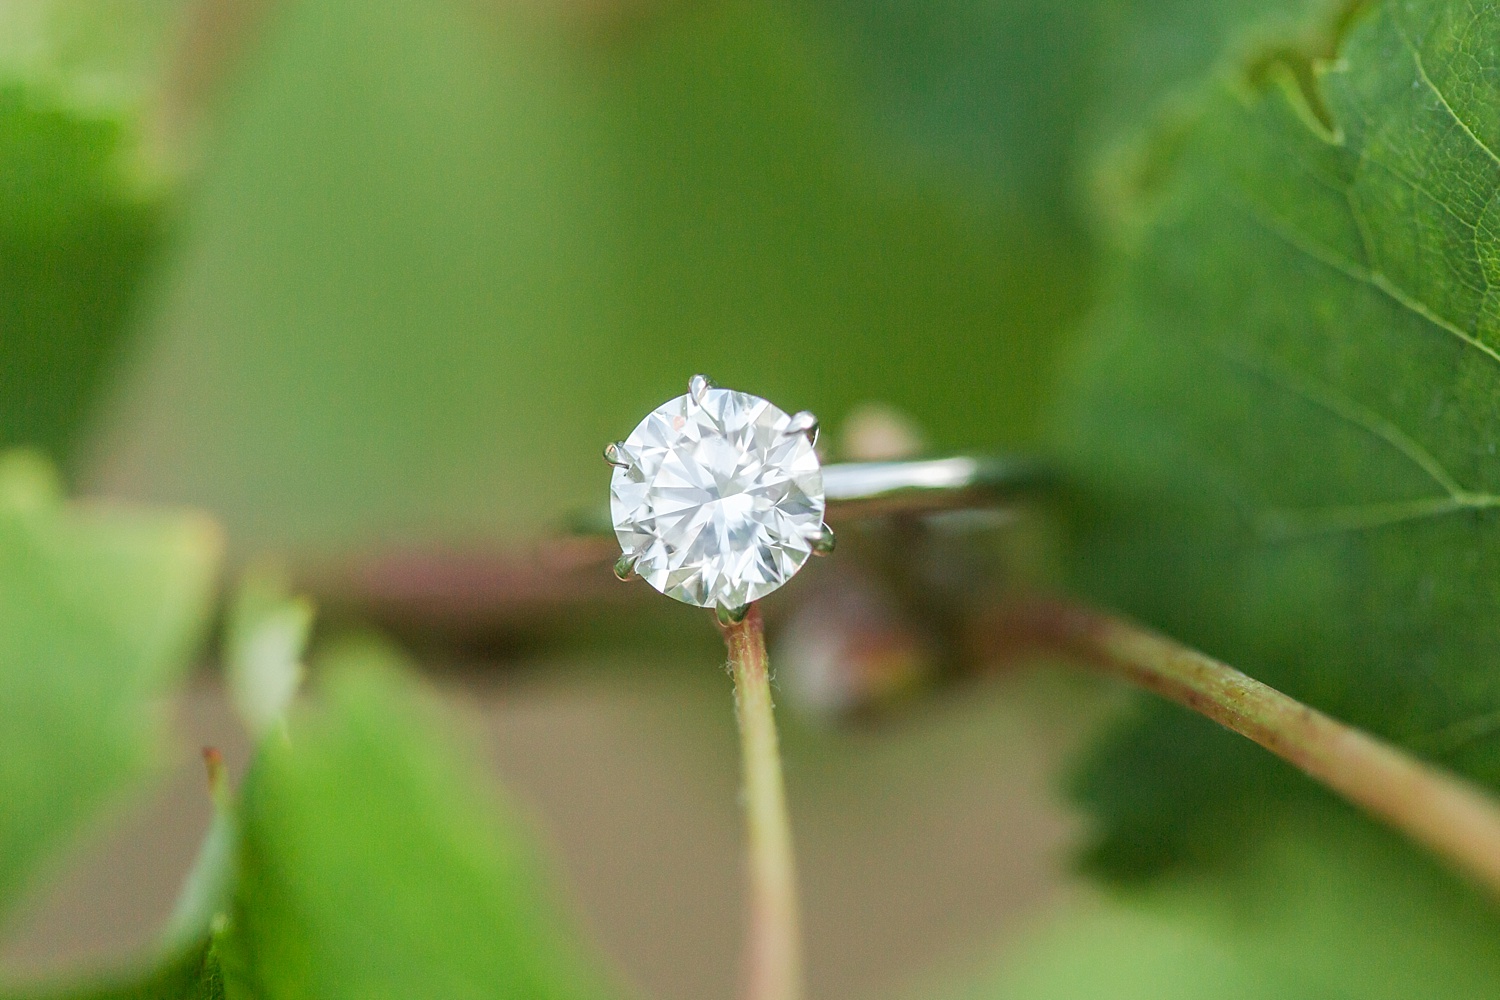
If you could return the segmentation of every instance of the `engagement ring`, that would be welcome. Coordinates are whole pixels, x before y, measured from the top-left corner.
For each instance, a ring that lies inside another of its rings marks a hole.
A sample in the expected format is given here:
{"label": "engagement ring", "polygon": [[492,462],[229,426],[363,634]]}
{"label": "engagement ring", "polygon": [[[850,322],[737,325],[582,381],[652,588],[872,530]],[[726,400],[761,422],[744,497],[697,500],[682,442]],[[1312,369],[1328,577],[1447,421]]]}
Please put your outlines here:
{"label": "engagement ring", "polygon": [[822,464],[816,450],[818,420],[808,411],[789,414],[759,396],[714,386],[705,376],[694,375],[687,392],[649,413],[628,437],[605,447],[604,457],[614,468],[611,484],[611,522],[622,551],[614,569],[622,581],[639,577],[663,594],[690,605],[715,609],[722,622],[739,621],[749,604],[781,588],[813,556],[832,552],[835,538],[824,517],[831,510],[874,513],[992,504],[998,496],[1041,482],[1044,472],[1032,463],[962,456],[932,460]]}

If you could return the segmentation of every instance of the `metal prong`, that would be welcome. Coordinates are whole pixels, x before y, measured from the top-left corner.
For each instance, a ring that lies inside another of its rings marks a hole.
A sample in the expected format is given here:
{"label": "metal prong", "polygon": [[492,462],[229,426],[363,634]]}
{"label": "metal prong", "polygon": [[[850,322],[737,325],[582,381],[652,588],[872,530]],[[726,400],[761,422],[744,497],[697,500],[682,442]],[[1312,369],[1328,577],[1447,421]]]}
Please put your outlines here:
{"label": "metal prong", "polygon": [[689,381],[688,394],[692,402],[701,406],[708,390],[714,387],[712,381],[702,374],[694,374]]}
{"label": "metal prong", "polygon": [[742,622],[748,613],[749,604],[732,608],[722,604],[716,606],[716,619],[721,626],[728,627]]}
{"label": "metal prong", "polygon": [[812,412],[804,410],[792,415],[783,433],[788,434],[805,434],[814,446],[817,442],[819,430],[819,423],[817,418]]}
{"label": "metal prong", "polygon": [[604,459],[609,465],[619,468],[628,468],[630,464],[629,460],[625,457],[624,446],[623,442],[611,442],[605,446],[603,453]]}
{"label": "metal prong", "polygon": [[617,578],[623,582],[629,581],[638,577],[635,566],[637,561],[637,556],[631,553],[623,553],[614,564],[613,571]]}
{"label": "metal prong", "polygon": [[832,529],[825,523],[820,525],[818,531],[809,537],[814,555],[825,556],[834,551],[836,539]]}

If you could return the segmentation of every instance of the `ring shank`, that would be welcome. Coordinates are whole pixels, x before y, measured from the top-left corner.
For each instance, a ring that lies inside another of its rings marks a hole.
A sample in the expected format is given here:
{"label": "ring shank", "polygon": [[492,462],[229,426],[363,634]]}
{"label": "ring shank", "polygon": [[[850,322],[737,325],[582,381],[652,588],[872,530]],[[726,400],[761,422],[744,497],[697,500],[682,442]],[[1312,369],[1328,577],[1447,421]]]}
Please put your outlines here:
{"label": "ring shank", "polygon": [[1048,469],[1034,460],[994,457],[954,456],[922,460],[840,463],[823,466],[823,482],[828,509],[837,512],[866,512],[876,507],[882,512],[914,512],[972,506],[986,506],[1049,486],[1054,478]]}
{"label": "ring shank", "polygon": [[[1057,480],[1050,468],[1031,458],[957,455],[934,459],[831,463],[821,467],[827,511],[836,519],[894,514],[917,514],[955,509],[991,507],[1049,487]],[[579,534],[612,536],[615,530],[607,507],[576,514],[569,526]]]}

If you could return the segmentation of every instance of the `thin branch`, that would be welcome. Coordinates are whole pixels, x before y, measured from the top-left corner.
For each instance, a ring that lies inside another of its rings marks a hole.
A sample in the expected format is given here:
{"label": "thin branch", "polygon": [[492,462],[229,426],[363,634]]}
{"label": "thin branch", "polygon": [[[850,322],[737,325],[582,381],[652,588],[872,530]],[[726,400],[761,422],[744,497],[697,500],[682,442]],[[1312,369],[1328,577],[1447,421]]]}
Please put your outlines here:
{"label": "thin branch", "polygon": [[736,714],[741,738],[743,794],[747,823],[750,896],[745,957],[745,1000],[800,1000],[802,989],[800,926],[793,849],[771,693],[761,613],[753,603],[742,621],[724,628],[735,692]]}
{"label": "thin branch", "polygon": [[988,642],[998,642],[997,653],[1041,652],[1064,656],[1177,702],[1260,744],[1355,804],[1424,845],[1495,892],[1500,893],[1500,803],[1482,789],[1412,757],[1396,747],[1327,716],[1214,659],[1128,621],[1064,600],[1032,599],[1010,604],[987,623]]}
{"label": "thin branch", "polygon": [[622,587],[609,569],[620,550],[614,538],[565,537],[542,539],[518,549],[471,547],[465,550],[421,547],[400,548],[326,561],[303,561],[293,574],[299,588],[312,594],[320,607],[335,613],[349,611],[400,634],[423,636],[424,641],[483,642],[538,631],[578,615],[597,614],[601,609],[628,608],[634,612],[654,606],[649,588]]}
{"label": "thin branch", "polygon": [[[976,661],[1038,652],[1072,659],[1176,701],[1257,742],[1500,892],[1500,806],[1486,791],[1424,763],[1393,746],[1335,720],[1201,653],[1109,614],[1060,599],[1021,598],[959,626],[971,637]],[[508,559],[475,558],[473,567],[452,558],[388,558],[324,577],[324,592],[387,618],[448,630],[519,627],[550,610],[585,608],[630,588],[615,588],[606,568],[607,545],[579,541],[550,543],[525,556]],[[759,611],[725,633],[734,660],[736,643],[749,644],[752,619],[759,640]],[[795,921],[789,847],[783,867],[788,876],[783,905]],[[746,787],[754,790],[748,730],[741,729],[746,739]],[[775,735],[766,692],[764,719],[775,761]],[[784,816],[778,767],[774,807]],[[752,838],[759,806],[751,802]],[[754,653],[764,672],[763,645]],[[736,667],[736,691],[745,689]]]}

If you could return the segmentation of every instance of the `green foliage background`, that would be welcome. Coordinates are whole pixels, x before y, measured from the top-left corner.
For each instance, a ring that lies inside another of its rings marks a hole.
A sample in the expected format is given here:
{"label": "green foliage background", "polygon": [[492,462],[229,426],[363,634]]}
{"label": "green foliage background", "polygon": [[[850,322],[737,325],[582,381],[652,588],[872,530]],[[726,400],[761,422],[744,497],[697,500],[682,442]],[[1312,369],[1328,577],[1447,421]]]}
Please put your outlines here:
{"label": "green foliage background", "polygon": [[[1370,0],[1366,3],[987,0],[661,3],[554,12],[403,0],[297,0],[276,9],[211,107],[198,170],[168,169],[150,143],[180,35],[180,5],[26,1],[0,19],[0,443],[41,446],[92,490],[212,511],[237,554],[278,547],[311,559],[390,543],[502,541],[535,533],[598,491],[597,448],[697,370],[836,420],[870,398],[911,412],[939,447],[1025,447],[1052,455],[1068,470],[1067,582],[1316,705],[1491,786],[1500,785],[1495,452],[1500,319],[1500,8],[1485,0]],[[311,693],[265,736],[240,797],[224,802],[195,900],[139,979],[62,995],[161,997],[605,996],[616,992],[554,911],[524,834],[471,770],[440,709],[388,649],[363,645],[327,657]],[[957,997],[1500,997],[1500,926],[1493,905],[1243,741],[1171,707],[1144,703],[1097,743],[1074,788],[1098,823],[1087,867],[1111,886],[1106,901],[1059,921]],[[66,502],[42,459],[15,452],[0,475],[0,910],[148,769],[161,724],[151,706],[180,678],[211,621],[221,540],[199,517]]]}
{"label": "green foliage background", "polygon": [[[271,27],[244,88],[224,111],[223,138],[190,211],[182,259],[154,302],[157,337],[147,369],[125,387],[124,420],[104,440],[105,480],[151,496],[202,503],[232,520],[236,544],[340,549],[371,540],[529,535],[597,492],[597,441],[617,436],[694,369],[837,419],[854,404],[876,397],[913,411],[940,445],[1034,438],[1054,363],[1049,346],[1079,309],[1088,264],[1073,236],[1029,218],[1030,206],[871,154],[872,136],[848,120],[851,90],[808,11],[760,2],[690,5],[628,20],[613,38],[560,37],[558,27],[497,20],[476,32],[473,11],[406,0],[319,2],[292,5]],[[1004,392],[974,374],[1008,372]]]}

